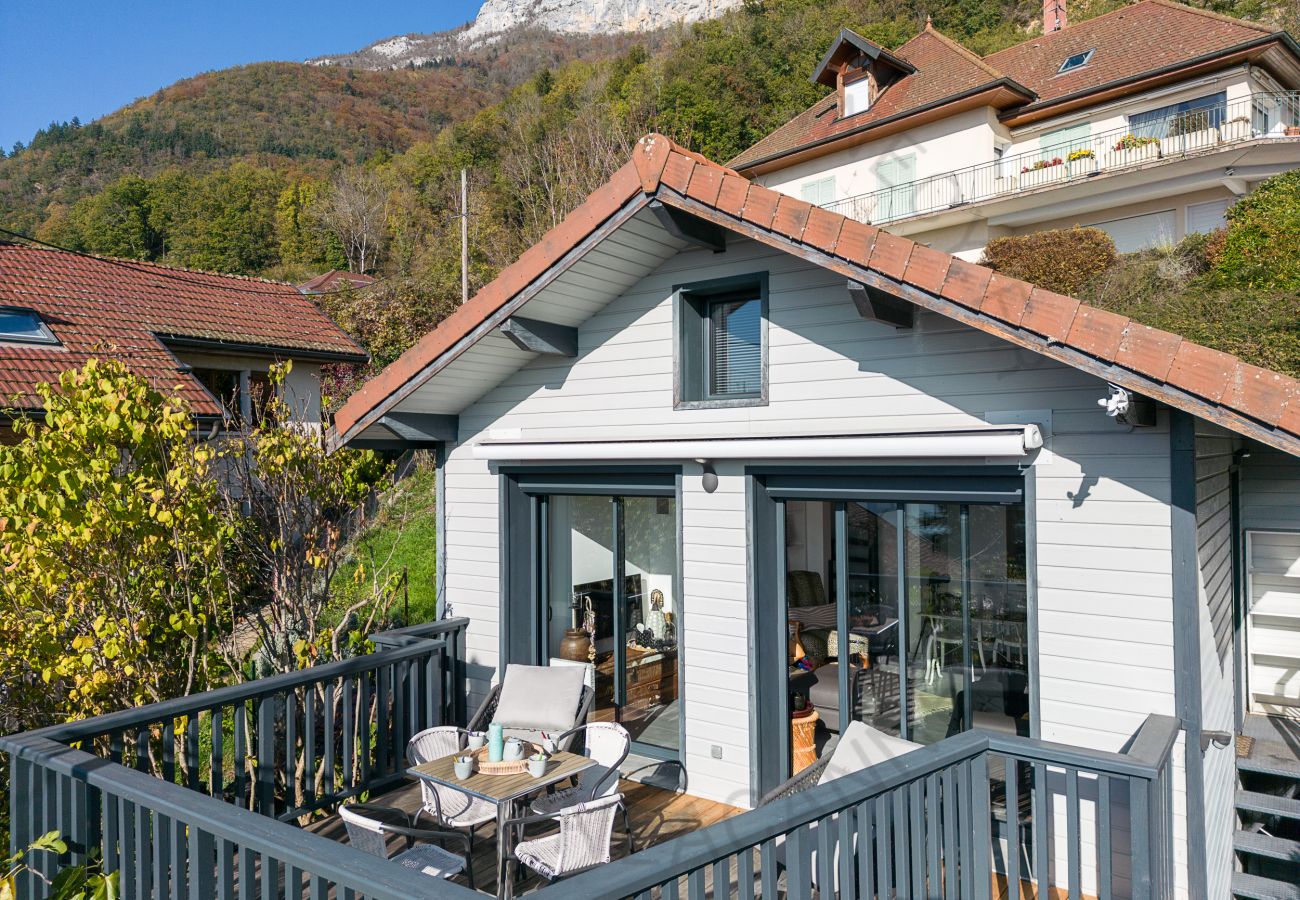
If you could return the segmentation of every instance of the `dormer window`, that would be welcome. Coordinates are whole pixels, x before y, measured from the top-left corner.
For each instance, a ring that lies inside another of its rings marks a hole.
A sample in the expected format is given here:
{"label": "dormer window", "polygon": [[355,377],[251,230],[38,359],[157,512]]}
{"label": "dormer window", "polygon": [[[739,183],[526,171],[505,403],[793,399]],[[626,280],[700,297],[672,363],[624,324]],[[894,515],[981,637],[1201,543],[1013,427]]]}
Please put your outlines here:
{"label": "dormer window", "polygon": [[843,118],[866,112],[878,96],[898,80],[916,72],[916,67],[878,45],[845,28],[834,41],[813,74],[812,81],[837,90],[839,118]]}
{"label": "dormer window", "polygon": [[1057,74],[1063,74],[1082,67],[1089,63],[1096,49],[1090,49],[1085,51],[1071,55],[1061,64]]}
{"label": "dormer window", "polygon": [[29,309],[0,307],[0,344],[19,344],[58,345],[59,341],[54,335],[38,313]]}
{"label": "dormer window", "polygon": [[871,77],[861,77],[856,80],[844,83],[843,116],[848,117],[868,110],[871,102]]}

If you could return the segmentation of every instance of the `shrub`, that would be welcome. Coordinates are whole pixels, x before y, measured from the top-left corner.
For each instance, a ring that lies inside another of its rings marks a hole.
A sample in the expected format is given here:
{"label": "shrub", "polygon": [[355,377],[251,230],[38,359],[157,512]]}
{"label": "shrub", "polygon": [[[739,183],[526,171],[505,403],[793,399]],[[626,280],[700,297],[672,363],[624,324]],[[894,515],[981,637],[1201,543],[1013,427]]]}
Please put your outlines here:
{"label": "shrub", "polygon": [[995,238],[987,244],[982,263],[1006,275],[1024,280],[1051,290],[1066,294],[1077,294],[1086,284],[1112,266],[1116,258],[1115,246],[1111,238],[1098,228],[1077,228],[1045,231],[1022,236]]}
{"label": "shrub", "polygon": [[1294,170],[1266,180],[1252,193],[1239,201],[1227,211],[1228,227],[1214,258],[1214,272],[1225,285],[1286,291],[1300,290],[1300,198],[1300,170]]}

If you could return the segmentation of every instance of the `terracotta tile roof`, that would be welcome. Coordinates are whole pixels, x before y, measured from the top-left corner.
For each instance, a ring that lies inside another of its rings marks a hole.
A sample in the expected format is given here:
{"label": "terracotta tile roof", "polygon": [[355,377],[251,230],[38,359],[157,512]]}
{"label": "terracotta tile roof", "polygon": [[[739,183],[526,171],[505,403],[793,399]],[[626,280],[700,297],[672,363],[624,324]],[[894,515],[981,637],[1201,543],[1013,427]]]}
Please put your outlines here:
{"label": "terracotta tile roof", "polygon": [[1235,357],[981,267],[750,182],[738,173],[684,150],[659,134],[641,138],[630,161],[576,210],[477,295],[347,400],[334,419],[333,444],[345,444],[428,377],[431,366],[470,347],[472,333],[624,208],[656,200],[808,260],[851,279],[866,282],[960,322],[1300,456],[1300,380],[1244,363]]}
{"label": "terracotta tile roof", "polygon": [[111,356],[123,359],[160,389],[178,387],[199,415],[220,415],[221,409],[195,378],[178,370],[178,363],[160,336],[201,345],[278,350],[281,355],[363,360],[366,354],[324,314],[318,305],[291,284],[184,270],[133,261],[115,261],[13,243],[0,243],[0,305],[35,309],[61,343],[58,347],[0,343],[0,406],[13,406],[35,408],[39,400],[33,391],[38,382],[55,382],[61,372],[78,366],[91,356]]}
{"label": "terracotta tile roof", "polygon": [[[1031,40],[988,56],[986,62],[1035,91],[1041,102],[1185,62],[1234,47],[1273,33],[1270,28],[1164,0],[1142,0],[1136,3]],[[1096,51],[1087,65],[1058,76],[1058,69],[1069,56],[1092,49]]]}
{"label": "terracotta tile roof", "polygon": [[865,128],[908,112],[997,83],[1003,76],[993,70],[975,55],[930,27],[895,50],[896,56],[915,67],[917,71],[887,85],[866,112],[845,118],[837,116],[837,95],[833,92],[737,156],[729,164],[737,168],[743,168],[757,161]]}
{"label": "terracotta tile roof", "polygon": [[[956,97],[1001,78],[1009,80],[1029,92],[1020,103],[1037,107],[1065,97],[1237,48],[1252,41],[1279,34],[1267,27],[1187,6],[1168,0],[1139,0],[1133,4],[1046,35],[1041,35],[983,59],[929,27],[895,52],[919,70],[887,87],[869,112],[842,120],[835,117],[836,94],[832,93],[733,159],[730,164],[742,170],[761,160],[783,156],[910,111],[918,111],[946,98]],[[1059,67],[1070,56],[1091,49],[1096,51],[1087,65],[1058,76]]]}

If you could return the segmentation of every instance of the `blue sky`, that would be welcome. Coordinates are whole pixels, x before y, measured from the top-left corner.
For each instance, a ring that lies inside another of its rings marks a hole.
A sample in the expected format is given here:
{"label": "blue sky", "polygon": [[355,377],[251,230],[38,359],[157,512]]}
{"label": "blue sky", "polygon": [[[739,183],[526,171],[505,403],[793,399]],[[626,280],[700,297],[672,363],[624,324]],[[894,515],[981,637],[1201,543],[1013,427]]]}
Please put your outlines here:
{"label": "blue sky", "polygon": [[317,55],[352,51],[391,34],[437,32],[472,20],[482,0],[381,0],[361,3],[326,0],[158,0],[151,4],[114,0],[6,0],[0,28],[0,83],[7,87],[0,95],[0,145],[7,150],[17,141],[28,142],[35,131],[53,120],[88,122],[182,78],[205,71],[262,60],[300,60]]}

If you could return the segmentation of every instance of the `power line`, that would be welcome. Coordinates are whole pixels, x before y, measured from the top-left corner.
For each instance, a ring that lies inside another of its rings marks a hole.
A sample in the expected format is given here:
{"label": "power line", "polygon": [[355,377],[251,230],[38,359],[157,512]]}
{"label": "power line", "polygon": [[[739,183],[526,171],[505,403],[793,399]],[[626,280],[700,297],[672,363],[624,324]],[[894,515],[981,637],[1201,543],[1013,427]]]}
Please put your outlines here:
{"label": "power line", "polygon": [[[123,268],[133,271],[199,287],[213,288],[213,282],[186,277],[183,271],[156,264],[139,264],[126,260],[102,256],[57,245],[25,234],[0,227],[1,234],[37,245]],[[249,287],[232,286],[222,286],[222,290],[265,296],[286,296],[283,290],[260,290]],[[386,281],[386,279],[375,279],[370,284],[357,286],[348,289],[314,292],[307,296],[329,296],[368,289]],[[215,277],[238,278],[242,276],[228,276],[221,273],[209,273]],[[282,286],[293,287],[285,282]]]}

